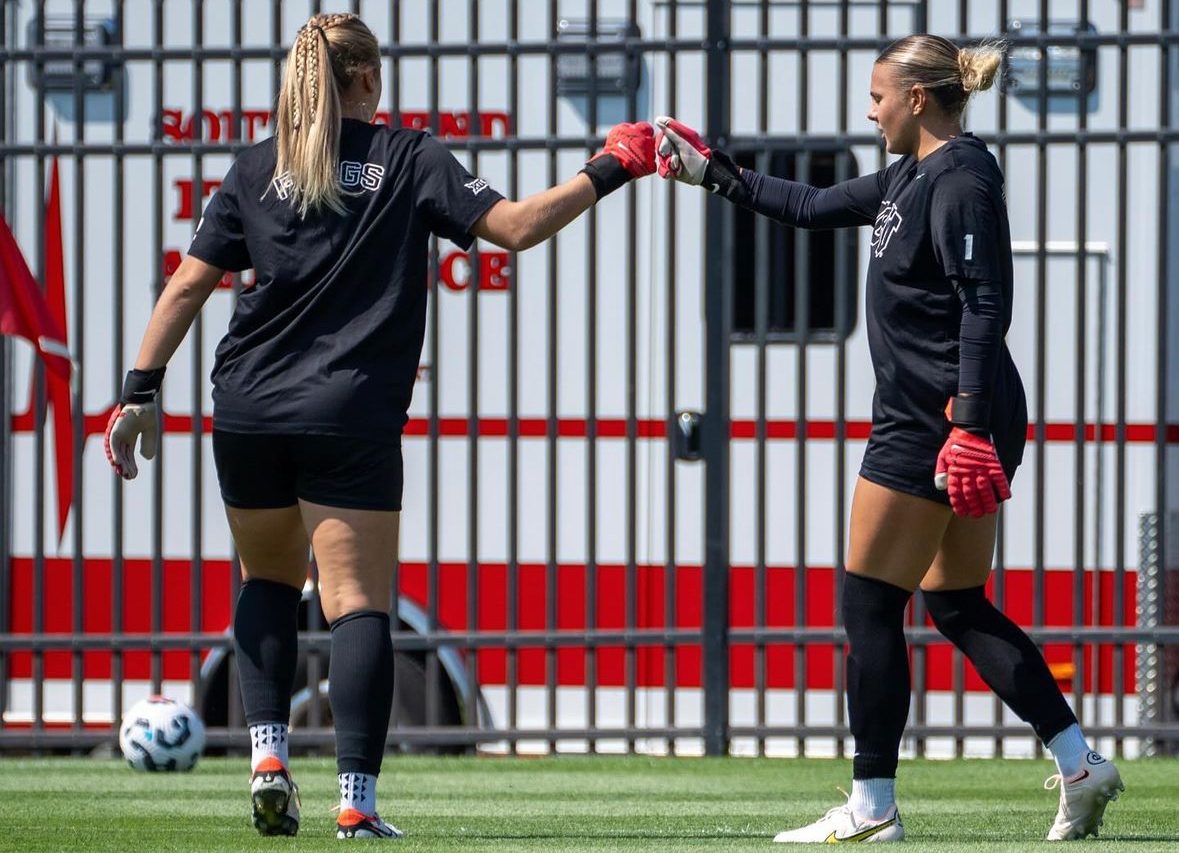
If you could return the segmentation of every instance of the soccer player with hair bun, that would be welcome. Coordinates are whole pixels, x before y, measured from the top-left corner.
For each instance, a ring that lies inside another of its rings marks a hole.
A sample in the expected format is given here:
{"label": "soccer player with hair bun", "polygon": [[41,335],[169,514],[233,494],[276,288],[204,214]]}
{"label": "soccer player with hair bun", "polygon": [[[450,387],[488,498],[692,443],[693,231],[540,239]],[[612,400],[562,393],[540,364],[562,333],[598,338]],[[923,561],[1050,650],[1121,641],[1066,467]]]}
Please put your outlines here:
{"label": "soccer player with hair bun", "polygon": [[748,209],[802,229],[873,226],[866,290],[867,335],[876,378],[872,428],[853,498],[841,611],[849,642],[847,685],[850,728],[855,741],[852,791],[848,801],[808,826],[778,834],[779,842],[900,841],[905,834],[894,796],[899,747],[910,704],[910,672],[903,628],[906,606],[919,587],[935,626],[965,654],[988,685],[1032,728],[1056,760],[1058,771],[1046,785],[1060,787],[1059,808],[1049,841],[1095,836],[1108,802],[1124,789],[1116,767],[1091,749],[1036,645],[986,598],[985,584],[992,567],[999,503],[1011,496],[1009,484],[1023,455],[1027,426],[1026,402],[1021,380],[1003,339],[1011,323],[1013,278],[1010,232],[1001,171],[982,141],[962,129],[962,111],[973,92],[990,88],[1003,59],[1002,43],[960,48],[945,38],[921,33],[891,43],[873,64],[868,119],[877,125],[888,152],[901,156],[884,170],[822,189],[738,168],[724,152],[711,150],[694,130],[669,117],[656,118],[658,170],[663,177],[703,186]]}
{"label": "soccer player with hair bun", "polygon": [[252,746],[251,793],[254,825],[262,835],[295,835],[299,826],[298,796],[289,769],[287,728],[297,661],[297,610],[307,577],[309,546],[317,560],[321,601],[332,634],[329,679],[340,795],[337,838],[398,838],[403,833],[377,816],[376,791],[391,710],[394,671],[389,610],[403,483],[401,440],[424,339],[430,234],[445,237],[467,250],[477,236],[509,250],[523,250],[549,238],[608,193],[655,170],[654,129],[645,122],[612,127],[602,150],[571,180],[517,202],[506,200],[483,180],[472,176],[439,141],[420,131],[371,124],[381,98],[381,57],[376,37],[355,14],[321,14],[305,22],[289,51],[279,96],[275,136],[241,152],[206,208],[188,253],[158,300],[106,434],[106,452],[116,472],[129,480],[136,476],[135,444],[146,459],[155,456],[159,394],[166,364],[225,272],[254,268],[257,282],[240,294],[212,371],[214,410],[213,451],[228,520],[242,568],[242,585],[233,620],[236,661]]}

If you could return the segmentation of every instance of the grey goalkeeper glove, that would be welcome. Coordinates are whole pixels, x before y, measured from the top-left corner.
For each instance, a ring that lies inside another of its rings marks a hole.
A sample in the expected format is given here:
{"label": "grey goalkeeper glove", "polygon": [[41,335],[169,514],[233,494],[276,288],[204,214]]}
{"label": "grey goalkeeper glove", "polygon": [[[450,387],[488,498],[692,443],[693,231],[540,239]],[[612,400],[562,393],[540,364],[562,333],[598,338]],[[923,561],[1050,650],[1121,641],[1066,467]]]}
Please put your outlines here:
{"label": "grey goalkeeper glove", "polygon": [[661,116],[656,118],[656,166],[660,177],[703,187],[724,197],[735,204],[748,205],[751,200],[750,192],[741,178],[740,169],[730,157],[722,151],[709,148],[695,130],[671,117]]}
{"label": "grey goalkeeper glove", "polygon": [[159,414],[156,402],[163,378],[164,368],[153,370],[132,370],[127,373],[120,403],[115,406],[107,425],[104,440],[104,447],[108,461],[118,475],[129,480],[137,476],[138,470],[135,458],[135,445],[139,443],[139,452],[146,459],[153,459],[158,449],[158,422]]}

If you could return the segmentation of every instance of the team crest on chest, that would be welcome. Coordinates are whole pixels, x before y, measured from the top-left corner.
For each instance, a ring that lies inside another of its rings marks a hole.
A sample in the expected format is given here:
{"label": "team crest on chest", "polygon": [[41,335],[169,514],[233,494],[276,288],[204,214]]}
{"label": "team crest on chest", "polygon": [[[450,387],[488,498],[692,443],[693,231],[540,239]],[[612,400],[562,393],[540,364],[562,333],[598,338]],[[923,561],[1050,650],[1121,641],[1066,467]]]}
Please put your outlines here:
{"label": "team crest on chest", "polygon": [[882,257],[892,237],[899,229],[903,221],[896,203],[885,200],[882,204],[875,222],[871,243],[874,255],[878,258]]}

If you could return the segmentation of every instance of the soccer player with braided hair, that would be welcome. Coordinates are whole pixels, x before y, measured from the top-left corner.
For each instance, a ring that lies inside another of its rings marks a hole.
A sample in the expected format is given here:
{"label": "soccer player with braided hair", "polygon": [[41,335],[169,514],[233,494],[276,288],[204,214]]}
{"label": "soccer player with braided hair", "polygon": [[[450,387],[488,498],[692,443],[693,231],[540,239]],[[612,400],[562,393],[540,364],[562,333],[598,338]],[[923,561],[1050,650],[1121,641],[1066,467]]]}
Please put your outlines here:
{"label": "soccer player with braided hair", "polygon": [[888,152],[901,157],[883,170],[822,189],[738,168],[724,152],[711,150],[694,130],[671,118],[657,118],[657,163],[661,176],[701,186],[749,209],[791,226],[806,228],[873,226],[866,290],[867,333],[876,376],[873,423],[852,503],[841,611],[849,642],[847,687],[850,728],[856,742],[850,800],[808,826],[778,834],[780,842],[896,841],[905,837],[894,794],[899,748],[910,703],[910,672],[903,628],[906,606],[919,587],[935,626],[965,654],[988,685],[1035,731],[1054,757],[1059,770],[1047,784],[1061,787],[1057,817],[1047,836],[1051,840],[1081,838],[1097,832],[1107,803],[1123,788],[1117,769],[1090,747],[1036,645],[987,599],[985,592],[996,540],[998,505],[1011,496],[1009,482],[1022,458],[1028,424],[1024,388],[1004,340],[1011,321],[1013,277],[1011,242],[1001,171],[982,141],[962,129],[962,112],[972,92],[989,88],[1002,61],[1003,46],[994,44],[960,48],[947,39],[921,33],[894,42],[876,59],[871,76],[869,120],[877,124]]}
{"label": "soccer player with braided hair", "polygon": [[157,401],[165,366],[225,271],[256,270],[255,283],[241,293],[213,365],[214,460],[243,579],[234,617],[236,660],[252,747],[251,789],[254,824],[263,835],[295,835],[299,826],[298,797],[289,769],[287,731],[297,660],[297,610],[307,577],[309,545],[317,560],[321,601],[332,634],[329,679],[340,794],[338,838],[398,838],[402,833],[377,815],[376,792],[391,711],[394,672],[389,607],[403,485],[401,443],[424,337],[430,234],[445,237],[465,249],[478,237],[510,250],[523,250],[551,237],[608,193],[655,170],[654,130],[647,122],[614,126],[601,149],[572,180],[518,201],[506,200],[485,181],[469,174],[440,142],[423,132],[371,124],[382,92],[378,41],[356,14],[324,14],[307,20],[289,51],[278,101],[276,135],[240,153],[205,210],[188,252],[158,300],[106,434],[107,455],[118,475],[136,477],[135,447],[151,459],[157,443]]}

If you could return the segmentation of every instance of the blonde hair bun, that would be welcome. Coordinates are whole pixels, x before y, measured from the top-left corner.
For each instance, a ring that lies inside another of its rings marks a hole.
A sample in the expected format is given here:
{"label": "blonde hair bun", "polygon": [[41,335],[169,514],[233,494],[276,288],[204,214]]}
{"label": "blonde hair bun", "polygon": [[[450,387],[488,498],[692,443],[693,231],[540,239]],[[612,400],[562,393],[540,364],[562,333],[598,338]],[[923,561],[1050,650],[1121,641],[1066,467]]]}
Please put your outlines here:
{"label": "blonde hair bun", "polygon": [[992,87],[996,75],[1002,63],[1007,48],[1002,42],[992,42],[973,47],[960,49],[958,53],[958,62],[963,88],[966,92],[983,91]]}

